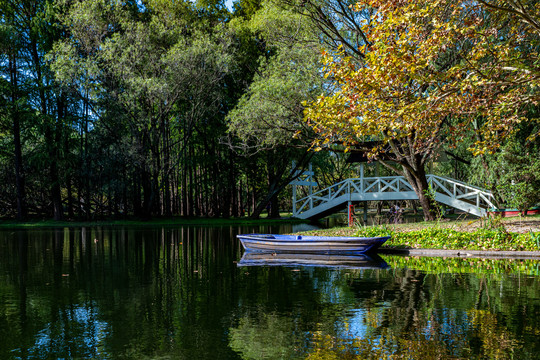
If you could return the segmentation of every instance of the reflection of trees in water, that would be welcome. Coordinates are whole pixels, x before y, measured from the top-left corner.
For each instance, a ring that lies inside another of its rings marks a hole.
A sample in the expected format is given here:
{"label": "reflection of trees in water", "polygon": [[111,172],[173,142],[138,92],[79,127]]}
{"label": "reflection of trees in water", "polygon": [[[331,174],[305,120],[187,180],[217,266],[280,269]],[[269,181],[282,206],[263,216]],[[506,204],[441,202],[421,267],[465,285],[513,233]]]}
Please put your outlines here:
{"label": "reflection of trees in water", "polygon": [[284,315],[274,312],[268,312],[261,308],[251,310],[239,319],[237,326],[231,328],[229,332],[230,346],[233,350],[239,353],[243,359],[257,360],[268,359],[291,359],[297,356],[299,346],[298,339],[292,334],[298,334],[297,324],[291,316]]}
{"label": "reflection of trees in water", "polygon": [[[433,274],[407,269],[396,269],[389,271],[352,272],[307,270],[296,272],[270,268],[246,269],[256,279],[249,284],[255,288],[238,297],[242,300],[229,332],[230,346],[245,359],[265,358],[362,359],[405,358],[411,359],[488,358],[534,358],[540,349],[534,337],[540,330],[538,300],[528,304],[528,299],[539,299],[540,287],[533,282],[534,278],[526,279],[505,275],[472,276],[468,274]],[[299,308],[292,307],[288,300],[280,307],[279,295],[302,304]],[[282,284],[281,290],[273,284]],[[330,296],[324,292],[334,292]]]}
{"label": "reflection of trees in water", "polygon": [[[313,350],[306,358],[311,360],[322,359],[454,359],[480,358],[499,359],[517,358],[515,352],[522,353],[519,344],[511,334],[500,326],[495,315],[485,311],[474,310],[468,315],[472,329],[464,328],[451,317],[439,323],[431,317],[422,315],[414,325],[413,332],[404,337],[390,328],[381,328],[377,335],[371,333],[363,338],[346,339],[318,333],[313,334]],[[481,344],[480,348],[475,348],[475,342]],[[375,323],[371,325],[380,327],[381,323]],[[534,359],[529,352],[529,357],[523,357]]]}
{"label": "reflection of trees in water", "polygon": [[352,303],[360,307],[367,306],[368,297],[358,297],[351,283],[355,277],[365,276],[373,281],[366,280],[362,289],[367,294],[382,289],[387,279],[376,280],[379,270],[358,270],[334,271],[317,267],[300,269],[285,267],[262,267],[250,266],[241,269],[238,303],[229,330],[229,344],[244,359],[284,359],[303,358],[307,355],[311,345],[310,334],[314,332],[337,334],[342,332],[339,325]]}
{"label": "reflection of trees in water", "polygon": [[[236,231],[212,228],[153,229],[88,228],[38,231],[0,232],[0,257],[0,358],[27,357],[40,353],[44,357],[105,357],[109,354],[131,358],[167,356],[175,358],[256,358],[262,348],[269,358],[351,359],[374,358],[467,358],[535,358],[540,351],[540,345],[535,338],[540,332],[540,283],[537,276],[483,275],[432,273],[396,268],[389,270],[345,270],[273,268],[235,268],[241,253],[238,242],[230,243]],[[19,349],[12,352],[15,343]]]}
{"label": "reflection of trees in water", "polygon": [[[0,321],[4,321],[12,331],[0,340],[0,348],[8,351],[7,355],[0,352],[0,356],[27,356],[30,352],[52,357],[91,356],[106,356],[108,351],[117,354],[126,351],[126,356],[175,352],[187,356],[201,345],[200,353],[215,351],[230,351],[224,344],[222,350],[214,348],[221,341],[216,335],[216,324],[220,322],[221,312],[230,297],[235,270],[234,261],[241,256],[238,244],[230,244],[232,237],[221,229],[214,228],[156,229],[127,229],[84,228],[38,231],[18,231],[9,239],[0,239],[4,251],[0,252],[0,274],[20,274],[18,278],[0,275],[0,289],[5,289],[7,294],[18,299],[9,301],[9,311],[0,308]],[[20,344],[16,353],[9,353],[13,344]],[[106,336],[95,336],[96,332],[106,333]]]}
{"label": "reflection of trees in water", "polygon": [[[454,276],[450,274],[427,275],[421,272],[409,270],[401,270],[396,273],[395,282],[384,292],[393,293],[389,306],[368,308],[363,320],[367,329],[364,337],[344,336],[318,332],[313,333],[311,350],[308,359],[377,359],[394,358],[423,359],[476,358],[504,359],[509,358],[535,358],[538,349],[526,348],[518,338],[521,333],[509,325],[517,319],[521,319],[523,315],[514,317],[514,321],[506,317],[512,313],[508,307],[518,297],[502,296],[498,289],[506,286],[499,281],[491,283],[488,279],[468,276]],[[536,323],[533,328],[538,332],[540,328],[538,320],[532,320]],[[535,340],[531,336],[526,344],[535,344]],[[374,298],[381,302],[380,294],[375,294]],[[532,312],[538,316],[538,308]]]}

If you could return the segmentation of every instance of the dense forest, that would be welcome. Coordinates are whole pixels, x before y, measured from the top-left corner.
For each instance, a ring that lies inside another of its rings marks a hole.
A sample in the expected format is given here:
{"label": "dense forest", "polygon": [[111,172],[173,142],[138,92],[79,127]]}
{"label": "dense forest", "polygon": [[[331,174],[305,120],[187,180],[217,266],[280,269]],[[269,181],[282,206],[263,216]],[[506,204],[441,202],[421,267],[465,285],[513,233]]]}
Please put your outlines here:
{"label": "dense forest", "polygon": [[[349,151],[362,151],[390,172],[406,175],[421,198],[426,189],[426,169],[491,189],[509,206],[530,207],[540,201],[539,89],[540,8],[535,1],[444,1],[238,0],[229,9],[223,1],[117,0],[1,0],[0,5],[0,218],[86,219],[165,216],[256,217],[268,207],[271,217],[291,208],[287,185],[297,170],[313,163],[321,186],[354,175],[356,170],[345,161]],[[429,218],[430,202],[423,199],[424,215]],[[441,154],[448,154],[450,161],[439,162]]]}

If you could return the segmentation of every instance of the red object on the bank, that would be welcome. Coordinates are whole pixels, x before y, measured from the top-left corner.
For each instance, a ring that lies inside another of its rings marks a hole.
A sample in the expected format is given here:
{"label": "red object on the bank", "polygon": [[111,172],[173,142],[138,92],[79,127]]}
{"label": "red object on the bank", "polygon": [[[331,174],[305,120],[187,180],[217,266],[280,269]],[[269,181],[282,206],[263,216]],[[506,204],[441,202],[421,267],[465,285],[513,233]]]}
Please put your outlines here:
{"label": "red object on the bank", "polygon": [[354,224],[354,205],[350,204],[352,205],[349,205],[349,209],[348,214],[349,215],[348,222],[349,227],[352,227]]}

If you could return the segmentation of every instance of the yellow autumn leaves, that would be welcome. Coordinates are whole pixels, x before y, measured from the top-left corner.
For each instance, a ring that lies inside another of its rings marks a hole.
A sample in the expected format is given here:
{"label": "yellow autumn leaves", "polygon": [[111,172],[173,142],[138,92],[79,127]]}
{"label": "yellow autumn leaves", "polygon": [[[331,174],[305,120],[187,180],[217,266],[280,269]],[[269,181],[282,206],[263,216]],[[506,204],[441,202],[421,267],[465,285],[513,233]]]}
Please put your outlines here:
{"label": "yellow autumn leaves", "polygon": [[[521,109],[539,96],[532,89],[538,86],[538,70],[532,64],[539,58],[524,40],[538,35],[527,28],[519,25],[520,19],[505,12],[501,13],[469,2],[444,0],[434,1],[421,0],[400,1],[366,0],[355,5],[358,12],[371,12],[371,19],[358,25],[370,41],[363,59],[346,56],[341,52],[327,52],[323,54],[326,77],[334,82],[335,90],[321,96],[306,108],[305,118],[320,135],[320,139],[330,139],[352,145],[367,139],[384,142],[413,136],[411,145],[415,152],[423,153],[431,141],[437,141],[434,132],[441,131],[450,119],[464,129],[477,130],[480,140],[470,148],[477,154],[494,150],[500,142],[499,138],[511,132],[522,119]],[[451,133],[449,139],[457,141]],[[481,124],[475,129],[473,124]]]}

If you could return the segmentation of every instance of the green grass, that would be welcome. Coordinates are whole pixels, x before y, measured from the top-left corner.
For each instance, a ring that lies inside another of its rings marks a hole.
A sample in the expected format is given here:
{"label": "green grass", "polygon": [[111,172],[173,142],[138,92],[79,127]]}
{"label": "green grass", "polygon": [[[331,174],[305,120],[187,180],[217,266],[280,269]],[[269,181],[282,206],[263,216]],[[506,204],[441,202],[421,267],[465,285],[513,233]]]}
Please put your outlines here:
{"label": "green grass", "polygon": [[492,219],[481,219],[465,221],[441,221],[391,225],[346,227],[310,231],[305,234],[324,236],[362,236],[369,237],[391,235],[391,240],[384,245],[388,248],[411,248],[434,249],[477,250],[540,251],[540,232],[537,225],[534,231],[516,232],[509,231],[521,224],[533,221],[538,222],[538,216],[533,217],[502,219],[498,218]]}
{"label": "green grass", "polygon": [[460,231],[448,228],[442,228],[432,227],[421,230],[416,230],[404,232],[400,232],[382,227],[376,227],[372,228],[360,229],[354,234],[358,236],[370,236],[391,235],[392,237],[389,246],[400,248],[422,248],[441,249],[464,250],[501,250],[514,251],[518,250],[527,251],[540,251],[540,247],[534,233],[511,233],[502,228],[480,228],[471,232]]}

